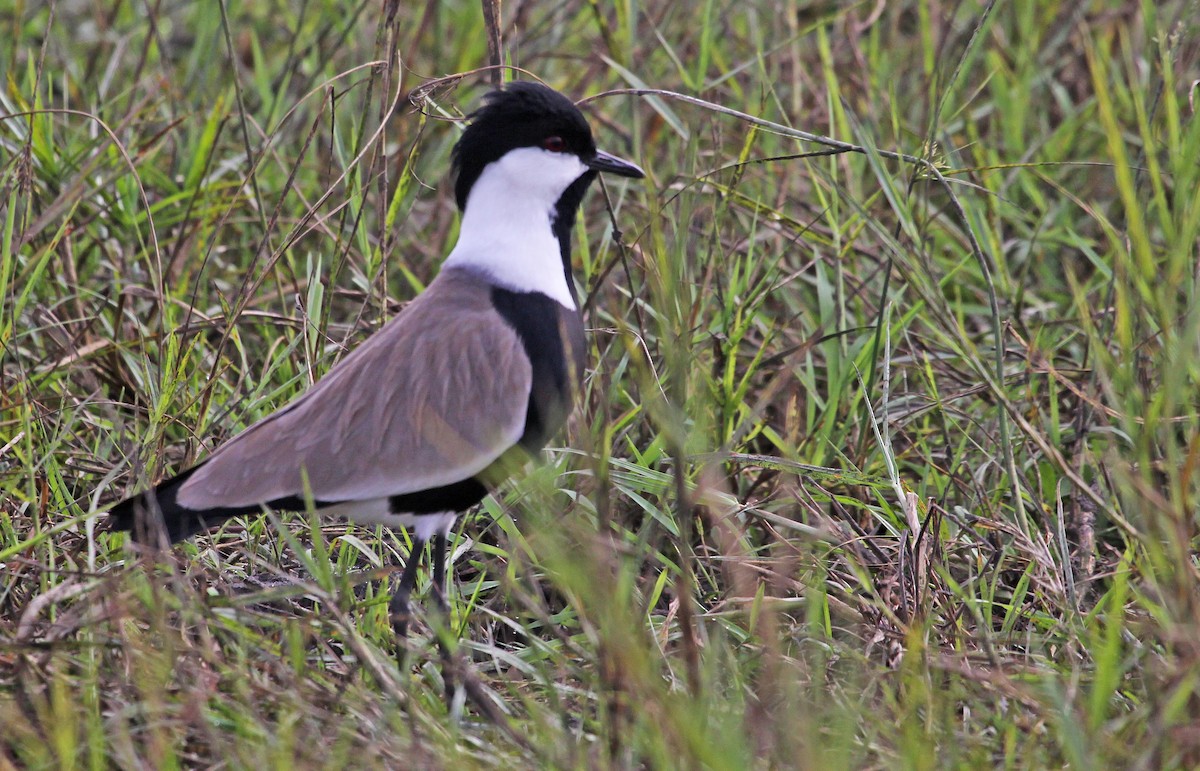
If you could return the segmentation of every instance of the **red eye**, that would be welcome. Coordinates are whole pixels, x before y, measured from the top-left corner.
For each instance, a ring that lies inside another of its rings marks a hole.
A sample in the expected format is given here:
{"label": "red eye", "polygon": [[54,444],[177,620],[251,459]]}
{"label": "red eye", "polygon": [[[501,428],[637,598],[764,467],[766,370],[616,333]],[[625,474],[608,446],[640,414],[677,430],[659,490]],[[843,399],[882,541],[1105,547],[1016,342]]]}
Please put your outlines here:
{"label": "red eye", "polygon": [[567,145],[565,141],[562,137],[556,135],[545,138],[541,145],[543,149],[557,153],[567,151]]}

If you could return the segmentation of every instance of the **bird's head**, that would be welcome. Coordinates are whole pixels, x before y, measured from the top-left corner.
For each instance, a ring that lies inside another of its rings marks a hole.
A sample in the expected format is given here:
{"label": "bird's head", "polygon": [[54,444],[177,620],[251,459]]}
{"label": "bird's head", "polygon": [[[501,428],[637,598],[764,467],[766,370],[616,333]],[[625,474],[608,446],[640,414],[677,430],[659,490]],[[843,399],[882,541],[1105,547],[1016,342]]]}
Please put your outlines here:
{"label": "bird's head", "polygon": [[548,87],[534,82],[514,82],[487,95],[483,106],[471,115],[469,124],[454,149],[454,162],[457,173],[455,191],[458,207],[465,211],[478,182],[485,173],[498,178],[487,188],[508,194],[544,200],[548,208],[554,209],[567,190],[582,180],[577,187],[579,198],[587,185],[600,171],[637,179],[645,175],[638,166],[597,149],[589,126],[582,113],[568,98]]}

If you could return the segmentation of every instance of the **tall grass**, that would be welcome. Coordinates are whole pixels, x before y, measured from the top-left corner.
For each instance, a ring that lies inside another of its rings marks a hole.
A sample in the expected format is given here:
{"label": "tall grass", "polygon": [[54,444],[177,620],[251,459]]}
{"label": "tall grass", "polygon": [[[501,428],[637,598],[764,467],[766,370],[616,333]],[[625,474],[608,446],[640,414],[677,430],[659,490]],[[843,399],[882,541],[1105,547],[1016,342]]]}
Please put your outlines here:
{"label": "tall grass", "polygon": [[383,580],[409,558],[408,536],[291,514],[240,521],[148,562],[100,526],[106,504],[190,462],[303,391],[433,278],[458,226],[447,176],[456,123],[487,88],[487,35],[478,3],[81,3],[0,4],[0,343],[0,764],[20,767],[363,766],[458,767],[1192,767],[1200,762],[1197,537],[1200,317],[1195,298],[1200,229],[1196,3],[682,3],[518,5],[503,11],[507,63],[586,102],[601,146],[642,163],[647,181],[598,185],[577,228],[577,265],[593,350],[582,406],[544,464],[497,491],[453,535],[452,625],[473,697],[461,718],[448,713],[432,631],[419,623],[408,669],[397,669]]}

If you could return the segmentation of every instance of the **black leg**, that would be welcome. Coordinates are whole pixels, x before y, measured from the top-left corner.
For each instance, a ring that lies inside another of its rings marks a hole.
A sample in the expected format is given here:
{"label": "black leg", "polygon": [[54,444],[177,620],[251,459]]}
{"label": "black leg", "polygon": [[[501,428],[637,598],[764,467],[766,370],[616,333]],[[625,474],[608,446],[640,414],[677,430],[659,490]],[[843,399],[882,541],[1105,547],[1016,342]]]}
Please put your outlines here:
{"label": "black leg", "polygon": [[448,615],[448,608],[446,594],[447,589],[446,572],[446,536],[440,533],[434,535],[432,544],[433,576],[434,584],[433,588],[436,606],[443,615]]}
{"label": "black leg", "polygon": [[433,576],[433,595],[439,618],[433,629],[437,637],[442,664],[443,679],[445,688],[445,697],[449,708],[454,709],[454,701],[456,694],[453,653],[451,647],[450,617],[447,596],[448,587],[446,573],[446,535],[439,533],[434,536],[432,544]]}
{"label": "black leg", "polygon": [[418,565],[426,542],[414,539],[412,549],[398,584],[394,589],[389,607],[390,618],[397,641],[397,653],[400,664],[403,670],[407,651],[407,635],[411,612],[410,596],[415,585]]}

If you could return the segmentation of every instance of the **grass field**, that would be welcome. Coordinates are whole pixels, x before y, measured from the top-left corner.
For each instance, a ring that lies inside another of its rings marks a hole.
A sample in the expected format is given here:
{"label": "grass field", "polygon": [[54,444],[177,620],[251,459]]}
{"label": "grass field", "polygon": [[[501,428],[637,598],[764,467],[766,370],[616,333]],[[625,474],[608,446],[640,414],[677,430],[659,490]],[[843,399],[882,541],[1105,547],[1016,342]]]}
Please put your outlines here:
{"label": "grass field", "polygon": [[408,536],[288,513],[239,521],[146,563],[102,527],[107,504],[201,458],[221,441],[295,397],[432,279],[457,233],[448,158],[462,117],[488,88],[488,34],[478,2],[299,1],[0,2],[0,768],[360,767],[723,768],[1193,768],[1200,764],[1200,307],[1200,40],[1200,2],[806,2],[801,0],[508,3],[501,18],[507,62],[586,103],[600,146],[644,165],[648,180],[595,187],[577,232],[576,264],[592,349],[583,406],[539,467],[495,492],[453,534],[452,622],[475,694],[458,720],[442,701],[442,669],[428,625],[417,623],[409,668],[398,670],[381,582],[408,559]]}

